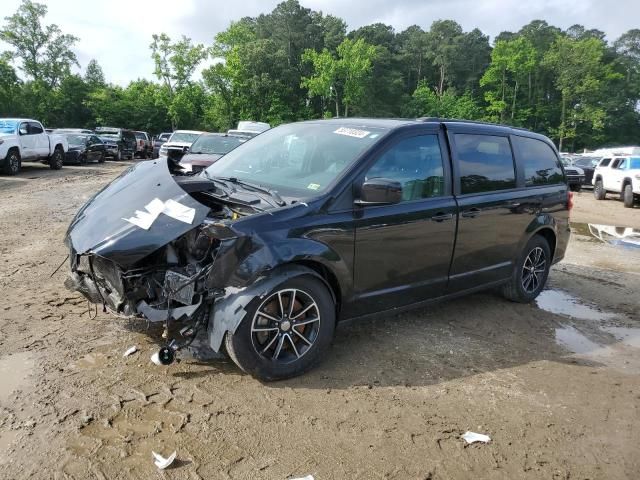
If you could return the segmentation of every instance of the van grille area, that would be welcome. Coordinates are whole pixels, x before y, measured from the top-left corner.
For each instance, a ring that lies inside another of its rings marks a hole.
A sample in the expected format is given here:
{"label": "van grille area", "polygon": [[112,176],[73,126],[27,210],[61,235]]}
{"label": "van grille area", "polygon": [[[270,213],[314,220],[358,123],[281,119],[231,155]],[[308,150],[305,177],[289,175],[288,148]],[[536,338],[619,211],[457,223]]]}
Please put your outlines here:
{"label": "van grille area", "polygon": [[578,176],[578,172],[576,170],[570,169],[566,169],[566,174],[572,176]]}

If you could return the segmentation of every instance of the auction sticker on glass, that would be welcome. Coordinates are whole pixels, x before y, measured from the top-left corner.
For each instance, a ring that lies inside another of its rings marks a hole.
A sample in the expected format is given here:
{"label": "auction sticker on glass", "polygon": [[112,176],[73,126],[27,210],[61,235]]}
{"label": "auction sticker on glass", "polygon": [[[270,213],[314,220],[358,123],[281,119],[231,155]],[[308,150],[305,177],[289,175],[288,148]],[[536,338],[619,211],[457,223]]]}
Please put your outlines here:
{"label": "auction sticker on glass", "polygon": [[358,138],[364,138],[372,132],[368,131],[362,130],[357,129],[342,127],[341,127],[334,131],[334,133],[347,136]]}

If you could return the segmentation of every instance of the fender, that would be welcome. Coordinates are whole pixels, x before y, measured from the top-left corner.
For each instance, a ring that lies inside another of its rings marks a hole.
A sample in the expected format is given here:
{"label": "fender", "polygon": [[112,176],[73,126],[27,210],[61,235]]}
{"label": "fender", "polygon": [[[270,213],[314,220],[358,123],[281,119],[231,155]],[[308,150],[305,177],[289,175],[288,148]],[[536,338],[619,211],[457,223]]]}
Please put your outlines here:
{"label": "fender", "polygon": [[541,213],[531,221],[521,238],[518,245],[518,251],[522,251],[529,240],[534,236],[545,230],[552,231],[555,238],[555,243],[550,246],[553,253],[553,263],[556,263],[562,259],[568,243],[568,237],[566,242],[559,242],[559,239],[563,238],[559,231],[563,228],[570,231],[568,218],[565,222],[564,219],[556,219],[551,215],[547,213]]}
{"label": "fender", "polygon": [[297,265],[290,265],[281,267],[261,277],[251,285],[243,288],[226,287],[225,296],[215,301],[209,315],[208,331],[209,345],[215,352],[219,352],[225,333],[233,334],[246,315],[248,305],[256,298],[262,299],[274,288],[279,284],[289,279],[304,275],[310,275],[321,280],[326,286],[326,281],[311,269]]}

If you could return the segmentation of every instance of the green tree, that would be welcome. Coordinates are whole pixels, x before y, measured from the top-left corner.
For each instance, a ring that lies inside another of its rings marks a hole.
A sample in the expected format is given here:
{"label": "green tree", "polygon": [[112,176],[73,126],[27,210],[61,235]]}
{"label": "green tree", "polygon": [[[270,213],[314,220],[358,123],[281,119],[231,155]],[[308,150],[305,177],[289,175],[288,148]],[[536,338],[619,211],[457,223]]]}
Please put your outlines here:
{"label": "green tree", "polygon": [[363,39],[353,40],[347,38],[337,47],[337,57],[335,57],[326,49],[319,53],[310,49],[304,52],[303,57],[305,61],[310,62],[313,66],[313,75],[302,79],[302,86],[308,89],[310,96],[319,96],[325,99],[333,97],[335,101],[336,116],[340,116],[340,103],[344,104],[344,116],[348,116],[349,107],[360,101],[364,97],[366,81],[371,73],[373,62],[376,56],[376,48],[366,43]]}
{"label": "green tree", "polygon": [[14,15],[5,17],[6,23],[0,31],[0,39],[13,47],[11,54],[14,59],[20,60],[20,67],[27,77],[35,81],[42,81],[50,88],[57,86],[63,78],[70,73],[71,66],[78,65],[76,55],[71,49],[78,38],[72,35],[62,33],[59,27],[55,24],[43,25],[42,20],[47,12],[47,6],[30,0],[24,0]]}
{"label": "green tree", "polygon": [[554,43],[542,62],[553,71],[555,76],[555,84],[561,95],[561,108],[560,123],[555,131],[559,142],[559,150],[562,150],[566,140],[576,137],[578,127],[597,132],[603,130],[606,117],[606,112],[599,101],[607,93],[602,89],[608,82],[619,78],[610,65],[604,63],[605,43],[597,38],[590,37],[579,40],[566,36],[561,36]]}
{"label": "green tree", "polygon": [[8,55],[0,55],[0,117],[15,116],[21,114],[21,89],[22,85],[14,69],[8,61]]}
{"label": "green tree", "polygon": [[466,92],[462,95],[457,95],[453,92],[448,90],[439,95],[423,81],[414,92],[410,103],[407,110],[405,110],[405,115],[412,117],[434,117],[458,119],[471,120],[477,120],[482,118],[482,110],[470,93]]}
{"label": "green tree", "polygon": [[508,114],[510,122],[515,123],[516,119],[518,92],[522,84],[526,84],[536,66],[536,53],[532,43],[524,37],[516,37],[510,41],[497,41],[491,54],[491,64],[480,80],[480,85],[487,88],[484,99],[488,102],[487,111],[492,119],[505,122]]}
{"label": "green tree", "polygon": [[105,86],[106,84],[104,73],[101,67],[95,59],[91,59],[86,68],[84,79],[92,88],[97,88]]}

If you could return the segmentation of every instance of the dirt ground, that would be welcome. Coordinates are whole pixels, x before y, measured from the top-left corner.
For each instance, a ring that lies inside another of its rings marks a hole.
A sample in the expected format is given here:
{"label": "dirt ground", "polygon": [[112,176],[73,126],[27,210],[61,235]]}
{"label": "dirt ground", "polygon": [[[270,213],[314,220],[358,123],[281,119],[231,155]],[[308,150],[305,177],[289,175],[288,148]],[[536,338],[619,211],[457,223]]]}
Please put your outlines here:
{"label": "dirt ground", "polygon": [[[312,474],[317,479],[640,479],[640,249],[626,249],[598,241],[585,232],[584,223],[640,227],[640,209],[626,210],[618,200],[596,202],[589,191],[577,194],[574,218],[578,223],[565,261],[555,267],[538,305],[512,304],[491,291],[404,314],[340,325],[328,360],[306,376],[266,385],[240,372],[230,360],[197,361],[189,358],[169,367],[157,367],[149,361],[161,333],[143,323],[115,318],[101,312],[90,320],[86,301],[63,288],[66,267],[51,277],[67,253],[61,241],[71,217],[90,195],[123,170],[125,164],[110,162],[54,172],[43,166],[26,166],[18,178],[0,177],[0,447],[0,478],[193,479],[285,479]],[[153,464],[151,450],[167,456],[175,450],[178,456],[171,468],[160,473]],[[490,435],[491,443],[466,445],[460,436],[467,430]],[[134,344],[140,351],[123,359],[123,353]]]}

